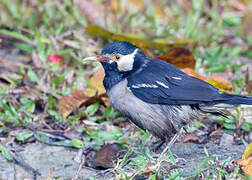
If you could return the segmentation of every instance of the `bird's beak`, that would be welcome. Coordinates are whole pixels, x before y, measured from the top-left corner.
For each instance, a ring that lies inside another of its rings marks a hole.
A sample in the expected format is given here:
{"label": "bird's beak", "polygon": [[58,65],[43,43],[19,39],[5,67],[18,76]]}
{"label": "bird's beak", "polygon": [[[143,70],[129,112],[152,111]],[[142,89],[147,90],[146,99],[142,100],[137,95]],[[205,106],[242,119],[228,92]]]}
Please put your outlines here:
{"label": "bird's beak", "polygon": [[88,57],[83,59],[82,62],[95,61],[103,62],[108,63],[109,63],[110,60],[111,59],[103,55],[98,55],[96,56]]}

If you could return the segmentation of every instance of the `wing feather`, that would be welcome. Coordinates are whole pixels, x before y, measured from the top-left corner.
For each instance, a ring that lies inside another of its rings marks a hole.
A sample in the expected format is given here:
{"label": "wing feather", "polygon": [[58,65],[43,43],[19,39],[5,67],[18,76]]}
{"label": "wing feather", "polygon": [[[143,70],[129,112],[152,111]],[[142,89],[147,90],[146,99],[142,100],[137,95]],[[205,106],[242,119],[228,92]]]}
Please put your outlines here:
{"label": "wing feather", "polygon": [[214,101],[220,101],[224,100],[220,93],[218,89],[208,83],[201,80],[188,75],[183,72],[174,66],[159,60],[148,59],[152,63],[146,63],[147,65],[140,71],[132,75],[127,78],[128,82],[128,87],[132,91],[134,95],[146,102],[154,104],[158,103],[161,104],[179,105],[192,104],[210,103]]}

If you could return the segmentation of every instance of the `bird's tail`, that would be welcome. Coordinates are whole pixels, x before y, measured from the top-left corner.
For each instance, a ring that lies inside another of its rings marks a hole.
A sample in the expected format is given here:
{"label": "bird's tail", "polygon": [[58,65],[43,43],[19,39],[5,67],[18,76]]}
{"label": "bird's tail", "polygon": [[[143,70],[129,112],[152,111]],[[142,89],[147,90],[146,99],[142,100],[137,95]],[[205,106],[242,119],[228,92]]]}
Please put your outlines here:
{"label": "bird's tail", "polygon": [[223,98],[226,99],[222,102],[224,103],[227,104],[240,105],[238,104],[252,105],[252,95],[245,95],[229,94],[223,94]]}

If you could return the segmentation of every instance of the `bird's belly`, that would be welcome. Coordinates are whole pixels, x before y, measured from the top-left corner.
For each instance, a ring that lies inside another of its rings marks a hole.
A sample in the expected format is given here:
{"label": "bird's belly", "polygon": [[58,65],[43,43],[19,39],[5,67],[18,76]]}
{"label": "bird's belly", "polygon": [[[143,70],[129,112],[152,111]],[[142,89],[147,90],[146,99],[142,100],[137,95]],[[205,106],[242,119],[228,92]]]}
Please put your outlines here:
{"label": "bird's belly", "polygon": [[[186,116],[191,112],[186,112],[184,107],[178,106],[174,106],[154,104],[150,104],[143,101],[135,96],[127,87],[127,80],[124,80],[116,85],[107,92],[112,106],[123,115],[131,119],[131,121],[139,127],[143,129],[148,130],[153,134],[164,140],[168,138],[181,127],[182,121],[189,120]],[[190,106],[187,110],[191,110]]]}

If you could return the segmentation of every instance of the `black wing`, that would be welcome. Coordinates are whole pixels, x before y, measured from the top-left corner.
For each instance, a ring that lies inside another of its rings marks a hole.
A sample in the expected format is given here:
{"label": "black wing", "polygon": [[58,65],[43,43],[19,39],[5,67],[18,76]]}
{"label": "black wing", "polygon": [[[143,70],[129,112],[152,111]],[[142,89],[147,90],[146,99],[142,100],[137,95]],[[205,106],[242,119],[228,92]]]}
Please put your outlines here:
{"label": "black wing", "polygon": [[179,105],[192,104],[196,104],[216,102],[226,100],[220,93],[218,89],[208,83],[196,78],[189,76],[172,65],[159,60],[148,59],[149,63],[140,71],[127,78],[128,82],[128,86],[135,96],[146,102],[154,104],[158,103],[161,104]]}

